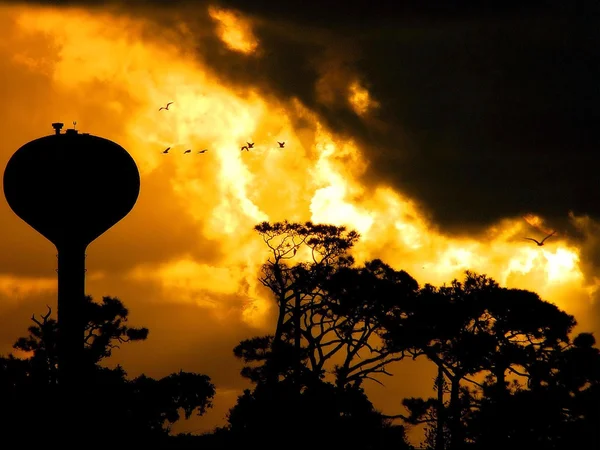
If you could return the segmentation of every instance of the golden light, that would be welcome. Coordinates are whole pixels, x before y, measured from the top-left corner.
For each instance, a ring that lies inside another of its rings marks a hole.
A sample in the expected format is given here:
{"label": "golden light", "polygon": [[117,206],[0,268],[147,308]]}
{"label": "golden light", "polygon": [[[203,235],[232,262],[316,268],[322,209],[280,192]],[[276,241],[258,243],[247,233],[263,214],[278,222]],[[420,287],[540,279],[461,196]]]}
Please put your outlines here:
{"label": "golden light", "polygon": [[[398,269],[404,269],[420,282],[440,285],[462,277],[467,269],[494,277],[500,284],[532,290],[570,312],[577,306],[569,302],[575,292],[582,303],[591,301],[600,284],[586,285],[581,271],[580,250],[557,235],[542,249],[523,240],[528,226],[543,230],[543,218],[534,215],[500,220],[481,236],[456,238],[445,234],[425,215],[414,200],[384,184],[367,188],[360,180],[369,167],[365,149],[332,133],[307,106],[298,101],[268,98],[251,89],[234,89],[185,50],[189,42],[174,43],[145,32],[149,25],[141,20],[76,9],[24,8],[9,10],[24,35],[44,34],[58,49],[59,57],[50,63],[27,48],[15,48],[15,60],[24,68],[51,77],[54,87],[67,98],[84,98],[95,112],[100,110],[118,117],[121,129],[117,137],[110,125],[80,123],[80,127],[119,141],[134,157],[142,175],[142,195],[155,195],[144,192],[146,179],[159,175],[170,205],[176,205],[192,229],[186,254],[161,259],[157,249],[151,261],[139,260],[136,267],[122,277],[128,282],[143,285],[156,282],[164,302],[184,302],[209,311],[224,328],[233,315],[258,330],[256,335],[272,331],[271,313],[274,304],[257,279],[260,266],[270,254],[251,227],[262,221],[310,221],[348,226],[362,234],[354,253],[358,262],[377,257]],[[231,50],[251,54],[259,48],[248,21],[229,11],[213,8],[208,12],[218,24],[219,36]],[[56,279],[0,277],[0,291],[9,297],[25,287],[31,290],[55,289]],[[378,105],[358,82],[350,83],[347,100],[359,115],[367,113]],[[163,233],[160,224],[174,219],[160,215],[165,205],[157,202],[153,217],[148,216],[145,224],[157,237]],[[256,146],[248,153],[239,150],[250,139]],[[169,100],[174,102],[169,111],[157,111]],[[61,105],[61,115],[78,112]],[[293,119],[302,118],[303,128],[295,128]],[[279,149],[276,140],[286,140],[285,149]],[[172,147],[170,155],[161,154],[166,147]],[[102,282],[104,274],[98,271],[96,281]],[[201,156],[195,151],[206,148],[210,150]],[[298,252],[296,262],[308,255]],[[127,220],[114,231],[127,228]],[[130,242],[120,242],[126,252]],[[182,154],[189,147],[193,154]]]}
{"label": "golden light", "polygon": [[539,216],[532,214],[525,214],[527,215],[523,216],[524,220],[530,225],[534,228],[546,234],[546,235],[551,233],[555,230],[551,230],[544,226],[544,220]]}
{"label": "golden light", "polygon": [[17,302],[25,296],[33,295],[50,291],[55,291],[57,288],[57,280],[53,277],[44,278],[32,277],[19,277],[0,275],[0,295],[2,295],[4,301],[10,301]]}
{"label": "golden light", "polygon": [[373,99],[372,99],[368,91],[360,85],[358,81],[355,81],[350,84],[349,89],[349,95],[348,100],[351,105],[355,111],[359,115],[363,115],[380,105]]}
{"label": "golden light", "polygon": [[210,15],[219,25],[218,30],[219,36],[226,46],[232,50],[246,54],[250,54],[254,52],[258,46],[258,42],[252,32],[251,26],[248,21],[244,19],[234,12],[222,8],[218,8],[210,6],[208,9]]}
{"label": "golden light", "polygon": [[540,217],[533,214],[527,214],[523,216],[523,217],[526,222],[533,227],[538,228],[542,226],[543,222],[543,221]]}
{"label": "golden light", "polygon": [[[104,25],[111,17],[73,10],[68,13],[77,21],[64,21],[65,12],[48,9],[31,10],[19,13],[18,21],[23,33],[44,32],[56,37],[62,58],[55,63],[52,75],[57,85],[66,90],[80,89],[98,78],[118,85],[131,94],[134,103],[125,107],[115,95],[105,99],[105,108],[127,111],[125,145],[138,161],[144,176],[167,164],[173,169],[164,184],[174,190],[175,199],[198,226],[198,234],[218,242],[224,255],[233,252],[219,264],[192,269],[172,261],[172,270],[154,268],[164,280],[178,280],[164,286],[190,291],[181,297],[196,302],[198,290],[221,292],[224,272],[232,276],[230,284],[248,283],[265,255],[248,243],[256,239],[250,225],[265,220],[295,219],[346,225],[357,230],[362,236],[356,250],[359,259],[378,257],[411,271],[423,281],[445,282],[470,268],[507,281],[515,273],[525,274],[540,270],[547,274],[546,281],[581,281],[576,250],[565,246],[556,238],[553,252],[540,252],[512,239],[524,230],[521,219],[506,219],[489,230],[490,241],[454,239],[441,235],[408,198],[384,185],[369,193],[357,180],[369,167],[356,143],[343,141],[326,130],[315,116],[296,100],[291,104],[275,104],[250,89],[242,95],[229,89],[219,78],[179,49],[142,38],[143,22],[120,17],[119,22],[122,32]],[[246,52],[256,48],[248,23],[232,12],[211,8],[208,13],[221,24],[221,38],[233,48]],[[287,113],[303,114],[314,128],[313,141],[298,140]],[[350,100],[360,112],[374,105],[366,90],[355,81],[350,87]],[[170,145],[174,156],[187,148],[209,148],[209,152],[196,159],[177,157],[167,160],[160,151]],[[543,227],[542,218],[528,214],[525,222],[537,228]],[[255,152],[240,152],[240,146],[251,139],[257,142]],[[278,149],[275,142],[279,136],[288,136],[285,150]],[[158,106],[173,100],[172,110],[158,112]],[[202,287],[191,283],[192,274],[204,279]],[[104,58],[87,58],[90,53],[108,55]],[[27,60],[28,67],[38,67],[36,61]],[[232,273],[243,273],[245,279],[236,278]],[[230,287],[230,295],[238,291]]]}
{"label": "golden light", "polygon": [[544,256],[546,259],[546,269],[548,276],[548,281],[564,283],[573,280],[577,280],[581,279],[582,275],[577,269],[577,265],[579,261],[579,257],[574,250],[570,250],[566,248],[557,248],[554,252],[546,251],[543,252]]}

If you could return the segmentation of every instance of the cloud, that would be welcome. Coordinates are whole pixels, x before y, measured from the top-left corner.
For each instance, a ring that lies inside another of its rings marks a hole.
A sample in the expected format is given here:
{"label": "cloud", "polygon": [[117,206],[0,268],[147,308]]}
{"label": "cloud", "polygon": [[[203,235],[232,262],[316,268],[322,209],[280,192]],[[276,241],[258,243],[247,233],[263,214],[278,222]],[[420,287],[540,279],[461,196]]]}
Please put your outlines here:
{"label": "cloud", "polygon": [[[533,31],[526,31],[526,20],[507,13],[499,20],[486,19],[491,27],[473,50],[465,48],[465,33],[482,32],[472,19],[419,17],[419,27],[357,27],[354,34],[340,33],[348,25],[337,21],[330,29],[302,23],[302,14],[280,21],[256,11],[248,16],[203,7],[192,16],[175,9],[131,9],[144,20],[99,11],[92,16],[76,8],[70,13],[77,21],[65,22],[60,14],[18,14],[20,39],[39,39],[39,43],[21,45],[27,51],[52,44],[43,56],[22,54],[15,64],[39,78],[39,84],[57,96],[52,102],[104,135],[124,145],[134,155],[144,175],[139,203],[129,217],[106,234],[89,259],[99,273],[120,273],[140,265],[191,257],[217,268],[233,262],[229,255],[241,252],[242,258],[251,259],[254,247],[246,244],[253,236],[247,225],[262,220],[303,220],[308,212],[313,220],[347,224],[362,231],[364,244],[360,249],[365,257],[386,255],[417,269],[438,264],[430,281],[443,281],[474,265],[507,278],[498,261],[521,258],[507,242],[526,229],[519,215],[550,203],[552,207],[577,209],[576,197],[545,198],[540,191],[568,182],[557,175],[549,181],[538,177],[540,171],[552,171],[559,160],[564,168],[576,149],[558,159],[544,159],[540,169],[530,165],[521,171],[504,160],[516,155],[495,142],[514,138],[509,128],[503,135],[484,115],[493,114],[496,96],[499,104],[498,120],[511,122],[510,114],[528,112],[525,106],[515,112],[501,110],[503,95],[493,94],[496,84],[515,79],[493,78],[494,69],[515,69],[500,42],[508,24],[516,26],[514,39],[528,33],[538,45],[546,45],[552,17],[542,20]],[[241,160],[239,153],[222,150],[248,140],[283,139],[294,145],[293,171],[289,153],[258,149]],[[176,156],[186,146],[212,147],[200,164]],[[147,112],[172,99],[176,102],[170,114],[152,115]],[[561,215],[543,207],[540,213],[553,226]],[[175,145],[171,160],[154,150]],[[357,90],[371,107],[357,108]],[[578,190],[595,181],[581,175]],[[231,36],[252,46],[232,47]],[[459,229],[463,237],[454,242],[447,236]],[[475,145],[477,139],[493,143],[497,148]],[[467,51],[487,60],[469,61]],[[551,253],[538,262],[551,265]],[[560,232],[562,242],[569,245],[567,233]],[[542,151],[531,147],[528,159]],[[71,97],[65,104],[56,93]],[[504,67],[493,58],[504,57]]]}
{"label": "cloud", "polygon": [[[247,15],[246,30],[259,45],[243,53],[222,42],[224,22],[211,20],[205,5],[198,5],[193,18],[168,14],[180,8],[193,8],[189,2],[173,2],[160,13],[158,3],[136,11],[166,25],[169,16],[188,23],[186,45],[195,41],[197,59],[229,83],[240,87],[254,86],[281,99],[298,99],[335,132],[358,139],[371,164],[363,179],[371,186],[389,184],[415,199],[426,213],[449,233],[480,232],[501,218],[535,212],[563,226],[568,210],[597,217],[600,212],[594,194],[600,188],[596,174],[598,135],[595,131],[600,93],[595,86],[596,48],[599,36],[593,23],[556,2],[495,5],[491,7],[477,7],[462,1],[447,9],[440,3],[426,11],[410,2],[403,8],[352,7],[320,8],[311,3],[287,2],[275,6],[261,2],[222,1],[216,4],[238,10]],[[358,82],[369,87],[365,90],[379,106],[371,114],[359,115],[346,95]]]}
{"label": "cloud", "polygon": [[[589,76],[584,70],[577,83],[566,83],[592,59],[561,60],[589,31],[582,25],[577,36],[566,29],[572,19],[546,15],[529,27],[527,17],[512,9],[479,25],[473,18],[482,11],[461,15],[414,13],[402,22],[385,21],[377,10],[365,11],[366,25],[356,22],[360,9],[347,16],[304,9],[291,16],[282,2],[269,11],[237,5],[241,12],[225,9],[211,15],[207,4],[149,7],[150,1],[85,10],[83,2],[72,2],[69,10],[18,8],[2,10],[0,24],[8,37],[0,46],[1,92],[8,107],[0,111],[6,134],[0,152],[5,162],[21,144],[40,136],[56,119],[118,142],[130,152],[140,167],[142,186],[139,202],[129,215],[89,247],[87,289],[92,296],[118,295],[131,310],[131,324],[150,327],[149,342],[122,348],[110,363],[122,362],[132,376],[144,372],[156,377],[181,369],[208,373],[221,389],[241,389],[240,368],[231,351],[241,339],[271,331],[273,302],[257,280],[258,268],[269,253],[251,227],[260,220],[323,221],[358,229],[362,237],[355,251],[358,261],[378,257],[424,281],[440,285],[470,269],[493,276],[503,285],[531,289],[580,318],[583,327],[598,326],[587,320],[595,309],[596,226],[593,200],[593,157],[582,152],[595,138],[575,106]],[[43,312],[57,295],[48,283],[56,266],[55,249],[13,215],[2,198],[0,212],[6,238],[0,241],[0,294],[12,299],[3,303],[1,341],[6,347],[25,330],[32,311]],[[556,227],[561,231],[541,249],[521,237]],[[16,294],[15,287],[36,278],[38,290]],[[566,213],[580,208],[590,220],[582,224]],[[594,91],[590,91],[585,117],[594,118]],[[210,148],[205,155],[183,155],[184,148]],[[248,140],[258,143],[253,152],[241,153],[238,147]],[[175,102],[168,114],[157,110],[169,100]],[[379,395],[384,410],[397,412]],[[523,220],[523,213],[537,213],[537,219]],[[286,150],[277,148],[276,140],[286,140]],[[235,4],[220,2],[212,7],[227,8]]]}
{"label": "cloud", "polygon": [[[513,15],[498,19],[431,21],[423,19],[417,27],[385,26],[361,35],[360,25],[355,35],[321,31],[323,37],[316,43],[318,33],[307,29],[304,35],[288,34],[272,23],[258,25],[255,32],[266,54],[286,55],[284,59],[260,59],[258,72],[265,74],[270,87],[281,95],[295,96],[312,109],[334,130],[360,139],[371,165],[365,177],[371,184],[389,183],[418,201],[438,224],[450,231],[483,229],[501,218],[532,211],[553,219],[564,217],[569,209],[598,217],[598,203],[594,194],[600,188],[596,171],[598,136],[594,124],[598,118],[599,91],[595,86],[595,67],[598,61],[593,50],[598,45],[598,34],[588,21],[556,16],[533,17]],[[346,105],[317,94],[328,75],[339,90],[355,76],[363,78],[371,85],[370,94],[382,105],[375,114],[378,120],[387,124],[382,133],[375,132]],[[207,57],[207,62],[228,76],[225,65]]]}
{"label": "cloud", "polygon": [[[480,231],[502,218],[534,212],[561,223],[569,210],[597,218],[600,212],[594,193],[600,189],[595,169],[599,139],[595,130],[600,92],[595,86],[596,49],[600,37],[592,21],[555,2],[522,2],[484,7],[461,1],[448,8],[439,2],[426,10],[411,1],[403,7],[318,7],[313,3],[287,2],[276,6],[263,2],[222,1],[214,4],[232,8],[248,15],[244,27],[252,36],[247,52],[236,51],[222,41],[224,29],[241,33],[232,21],[215,20],[215,11],[235,17],[240,16],[212,6],[213,15],[208,12],[207,3],[177,2],[104,2],[124,12],[152,18],[166,38],[170,33],[187,35],[181,46],[195,42],[198,61],[238,88],[254,86],[281,99],[297,98],[335,132],[358,139],[372,164],[363,179],[371,185],[389,184],[415,199],[430,217],[449,232]],[[359,80],[369,86],[367,92],[380,106],[372,114],[361,117],[347,99],[347,91]],[[67,3],[71,5],[90,5],[89,1]],[[176,22],[181,25],[174,31],[167,28]],[[192,7],[194,15],[183,14]]]}

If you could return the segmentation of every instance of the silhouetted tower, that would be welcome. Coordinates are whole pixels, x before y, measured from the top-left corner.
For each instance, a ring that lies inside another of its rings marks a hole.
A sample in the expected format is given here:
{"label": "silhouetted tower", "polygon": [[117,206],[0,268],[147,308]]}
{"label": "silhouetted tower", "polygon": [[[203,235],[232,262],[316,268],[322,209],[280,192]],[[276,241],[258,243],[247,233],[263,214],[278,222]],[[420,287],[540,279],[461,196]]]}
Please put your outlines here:
{"label": "silhouetted tower", "polygon": [[58,346],[59,376],[63,386],[72,386],[77,384],[83,358],[85,324],[81,314],[85,291],[85,252],[88,245],[129,213],[137,201],[140,188],[140,176],[134,160],[124,148],[109,140],[70,129],[61,134],[63,123],[52,123],[55,134],[34,140],[24,145],[13,154],[4,172],[4,191],[8,204],[18,216],[55,245],[58,251],[58,314],[59,336]]}

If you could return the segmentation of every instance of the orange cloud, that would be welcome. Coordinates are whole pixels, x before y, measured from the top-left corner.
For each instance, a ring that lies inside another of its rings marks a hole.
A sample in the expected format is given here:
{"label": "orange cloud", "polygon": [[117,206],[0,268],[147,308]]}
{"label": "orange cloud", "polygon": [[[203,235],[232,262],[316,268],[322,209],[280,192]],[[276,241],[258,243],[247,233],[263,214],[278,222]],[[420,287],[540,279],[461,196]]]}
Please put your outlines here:
{"label": "orange cloud", "polygon": [[[73,9],[0,8],[0,26],[6,24],[6,38],[0,46],[0,89],[6,106],[2,113],[5,135],[0,155],[5,162],[21,144],[50,132],[50,122],[76,120],[82,130],[114,140],[125,147],[137,161],[142,177],[141,197],[131,214],[91,245],[88,254],[88,290],[93,296],[112,295],[120,297],[132,311],[132,321],[150,327],[149,342],[114,356],[132,373],[185,369],[203,371],[215,379],[221,393],[232,402],[232,392],[240,388],[239,367],[230,350],[241,339],[272,330],[273,303],[257,280],[259,267],[269,254],[251,227],[258,222],[283,220],[325,222],[354,228],[362,235],[355,252],[358,261],[379,257],[395,267],[405,269],[421,283],[445,284],[469,269],[492,276],[503,285],[531,289],[570,312],[585,312],[597,294],[583,276],[581,249],[559,236],[542,249],[522,241],[528,226],[543,227],[543,218],[506,218],[489,229],[486,236],[452,238],[439,231],[412,199],[384,184],[370,191],[360,182],[370,165],[357,143],[331,132],[305,104],[264,97],[252,88],[234,90],[185,51],[188,36],[182,32],[180,41],[167,44],[163,34],[153,38],[144,20]],[[0,208],[5,238],[0,240],[0,295],[16,302],[30,295],[25,305],[36,310],[54,299],[55,250],[12,213],[2,198]],[[378,106],[367,90],[347,73],[334,68],[322,76],[320,96],[333,101],[339,93],[361,115]],[[230,12],[212,8],[209,13],[217,23],[218,37],[233,51],[251,54],[260,48],[248,21]],[[403,381],[398,377],[387,382],[398,397],[375,395],[377,407],[396,413]],[[22,309],[18,332],[22,334],[31,313]],[[239,151],[248,140],[256,145],[249,153]],[[157,111],[169,100],[174,102],[169,111]],[[285,149],[278,148],[277,141],[285,140]],[[168,155],[161,153],[165,147],[173,148]],[[209,148],[202,156],[194,150]],[[193,154],[182,154],[189,147]]]}

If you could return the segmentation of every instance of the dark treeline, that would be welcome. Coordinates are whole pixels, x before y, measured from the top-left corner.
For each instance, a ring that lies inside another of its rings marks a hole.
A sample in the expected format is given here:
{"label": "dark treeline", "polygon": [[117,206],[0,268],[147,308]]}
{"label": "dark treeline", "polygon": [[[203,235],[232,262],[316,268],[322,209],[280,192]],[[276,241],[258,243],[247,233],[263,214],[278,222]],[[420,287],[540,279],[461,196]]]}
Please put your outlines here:
{"label": "dark treeline", "polygon": [[[591,333],[572,334],[576,319],[532,292],[500,287],[492,278],[470,272],[446,286],[419,285],[408,273],[394,269],[377,259],[358,266],[350,254],[359,234],[339,226],[287,223],[262,223],[255,228],[271,252],[259,279],[272,294],[278,310],[273,334],[244,340],[232,350],[245,364],[241,374],[255,386],[244,391],[228,414],[226,425],[204,435],[169,435],[170,427],[183,416],[202,415],[210,408],[216,391],[208,375],[180,372],[158,380],[142,376],[130,380],[122,367],[107,368],[101,364],[119,344],[145,340],[149,330],[127,326],[127,310],[119,299],[106,297],[99,303],[86,298],[85,318],[87,325],[85,339],[87,373],[80,390],[87,409],[81,412],[65,411],[57,394],[56,322],[47,314],[34,320],[27,337],[18,339],[14,347],[32,356],[20,359],[10,355],[0,359],[0,422],[2,440],[52,445],[58,429],[65,429],[74,414],[85,416],[85,436],[81,447],[146,445],[151,448],[198,449],[410,449],[405,429],[423,423],[426,429],[425,447],[432,450],[545,449],[600,448],[600,352]],[[393,362],[426,358],[436,369],[431,398],[398,398],[397,414],[387,416],[375,409],[363,390],[367,383],[384,383]]]}

